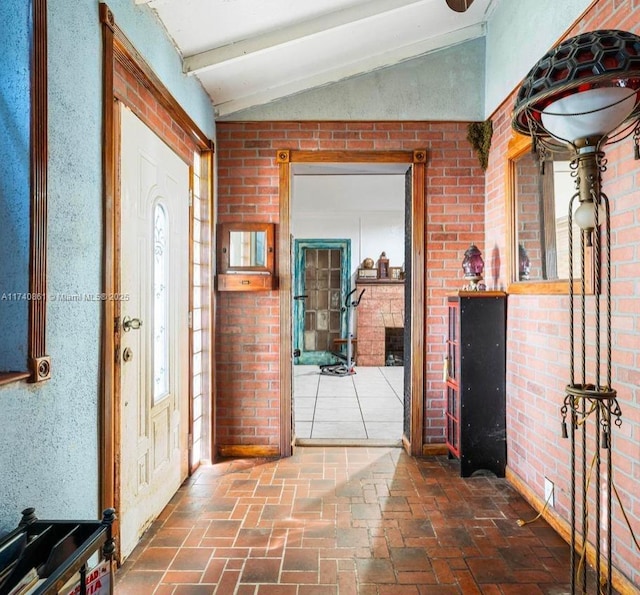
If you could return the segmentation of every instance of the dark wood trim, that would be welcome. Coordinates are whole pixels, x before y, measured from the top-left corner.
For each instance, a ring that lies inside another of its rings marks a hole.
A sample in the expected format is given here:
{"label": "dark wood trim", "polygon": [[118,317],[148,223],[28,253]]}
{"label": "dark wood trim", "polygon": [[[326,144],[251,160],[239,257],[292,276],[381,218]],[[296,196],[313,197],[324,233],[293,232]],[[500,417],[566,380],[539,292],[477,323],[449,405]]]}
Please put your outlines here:
{"label": "dark wood trim", "polygon": [[290,192],[291,188],[291,152],[287,150],[279,150],[276,159],[279,165],[279,227],[277,232],[278,250],[278,273],[280,304],[280,455],[284,457],[291,456],[293,447],[292,422],[292,377],[293,355],[292,334],[293,330],[292,311],[292,281],[291,258],[292,251],[291,232]]}
{"label": "dark wood trim", "polygon": [[47,48],[47,0],[33,0],[33,14],[31,84],[30,149],[30,185],[31,201],[30,224],[30,255],[29,292],[43,299],[30,299],[29,304],[28,365],[31,374],[29,380],[36,383],[51,378],[51,360],[46,354],[46,323],[47,257],[47,183],[48,155]]}
{"label": "dark wood trim", "polygon": [[21,380],[30,378],[31,374],[30,372],[2,372],[0,375],[0,386]]}
{"label": "dark wood trim", "polygon": [[[102,140],[103,196],[102,209],[103,225],[102,252],[103,264],[102,283],[104,293],[115,293],[117,284],[116,279],[115,231],[116,225],[115,215],[116,171],[117,164],[116,153],[116,134],[115,109],[113,95],[114,82],[113,69],[114,60],[113,47],[113,16],[106,5],[100,3],[100,20],[102,24],[103,56],[103,80],[102,99],[103,113]],[[116,303],[106,299],[103,303],[101,327],[101,397],[99,405],[100,459],[100,509],[115,507],[119,503],[116,496],[119,483],[118,468],[116,464],[116,422],[119,412],[115,409],[116,397],[116,373],[115,334],[118,328],[115,312]],[[120,532],[117,521],[113,527],[115,536]]]}
{"label": "dark wood trim", "polygon": [[[288,150],[290,162],[305,163],[338,163],[342,162],[359,163],[405,163],[410,164],[414,162],[414,152],[410,151],[364,151],[342,150],[327,151],[297,150]],[[421,150],[417,153],[423,153]]]}
{"label": "dark wood trim", "polygon": [[[569,293],[569,279],[557,280],[519,281],[517,268],[518,262],[516,240],[517,242],[516,197],[516,180],[515,161],[531,149],[531,139],[514,131],[508,145],[505,178],[506,247],[506,268],[507,294],[559,295]],[[593,249],[587,249],[585,255],[586,294],[593,294],[596,288],[594,254]],[[579,294],[581,290],[581,281],[577,277],[573,281],[574,293]]]}
{"label": "dark wood trim", "polygon": [[425,359],[424,355],[425,347],[425,295],[426,291],[425,276],[425,201],[426,165],[423,161],[413,163],[412,170],[412,208],[411,212],[412,222],[411,228],[412,232],[411,287],[411,339],[412,343],[411,358],[411,433],[410,440],[411,448],[410,453],[414,456],[421,456],[424,442],[424,415]]}
{"label": "dark wood trim", "polygon": [[276,161],[279,165],[279,210],[280,221],[278,234],[280,299],[280,406],[281,413],[280,446],[282,456],[290,456],[292,449],[291,413],[292,383],[292,301],[291,291],[292,275],[290,259],[286,256],[291,255],[290,187],[291,163],[405,163],[412,168],[412,302],[411,319],[412,323],[411,436],[403,438],[403,444],[407,452],[415,456],[421,456],[423,447],[424,405],[425,285],[425,212],[426,150],[406,151],[308,151],[281,149],[276,152]]}
{"label": "dark wood trim", "polygon": [[[214,147],[213,142],[205,135],[173,97],[115,23],[114,15],[106,4],[99,3],[99,17],[102,27],[103,49],[103,88],[102,92],[103,118],[102,164],[103,170],[103,293],[119,293],[120,234],[119,175],[119,149],[120,113],[114,90],[114,72],[116,64],[120,64],[150,93],[189,137],[208,160],[207,174],[209,178],[206,186],[209,204],[213,204],[211,157]],[[120,468],[118,458],[120,438],[119,336],[120,302],[106,299],[103,303],[101,353],[102,362],[99,411],[100,459],[100,509],[119,506],[120,480]],[[120,534],[117,522],[114,526],[114,535]]]}
{"label": "dark wood trim", "polygon": [[435,444],[424,444],[422,448],[422,456],[439,456],[448,454],[448,449],[446,443],[437,443]]}
{"label": "dark wood trim", "polygon": [[280,456],[279,448],[275,446],[261,445],[219,445],[219,455],[222,457],[235,457],[248,458],[263,457],[274,458]]}
{"label": "dark wood trim", "polygon": [[204,395],[211,395],[208,401],[209,426],[205,430],[206,448],[205,457],[211,461],[215,460],[216,426],[215,378],[213,372],[216,368],[215,347],[213,340],[216,334],[215,319],[216,295],[213,289],[215,274],[214,252],[215,242],[214,182],[213,149],[202,150],[200,157],[201,167],[200,175],[201,187],[201,200],[206,200],[207,206],[207,215],[206,226],[201,219],[201,234],[206,239],[202,245],[201,263],[203,268],[201,275],[206,269],[207,275],[206,279],[202,278],[203,288],[202,302],[204,306],[203,315],[203,330],[208,329],[203,335],[203,359],[207,355],[208,368],[203,367],[203,373],[202,390]]}

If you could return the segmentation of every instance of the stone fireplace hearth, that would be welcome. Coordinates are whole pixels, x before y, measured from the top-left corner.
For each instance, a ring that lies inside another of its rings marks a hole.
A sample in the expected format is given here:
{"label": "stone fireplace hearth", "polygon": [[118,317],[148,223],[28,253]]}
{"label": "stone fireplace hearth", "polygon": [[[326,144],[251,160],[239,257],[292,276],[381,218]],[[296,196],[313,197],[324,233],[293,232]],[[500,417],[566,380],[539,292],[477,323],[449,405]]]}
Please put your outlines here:
{"label": "stone fireplace hearth", "polygon": [[365,289],[361,302],[356,312],[357,365],[362,366],[384,366],[388,354],[386,353],[387,329],[404,329],[404,282],[382,281],[376,282],[357,283],[357,293]]}

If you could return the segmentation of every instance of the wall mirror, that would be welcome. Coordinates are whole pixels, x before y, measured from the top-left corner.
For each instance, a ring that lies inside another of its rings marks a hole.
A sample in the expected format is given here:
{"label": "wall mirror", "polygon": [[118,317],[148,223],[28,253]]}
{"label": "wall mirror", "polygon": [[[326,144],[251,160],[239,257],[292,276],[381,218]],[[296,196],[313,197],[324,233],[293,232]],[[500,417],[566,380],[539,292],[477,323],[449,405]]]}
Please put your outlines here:
{"label": "wall mirror", "polygon": [[[535,293],[544,294],[569,293],[569,243],[568,212],[570,199],[575,193],[575,179],[572,175],[569,152],[550,155],[541,168],[538,156],[531,151],[531,139],[517,134],[509,145],[507,180],[508,269],[509,293]],[[583,240],[579,227],[573,223],[572,243],[574,288],[578,289],[581,267],[580,244]],[[585,246],[585,273],[587,292],[593,293],[593,251],[591,247]]]}
{"label": "wall mirror", "polygon": [[235,269],[239,268],[244,269],[251,269],[266,267],[267,256],[266,231],[261,231],[239,230],[239,231],[229,231],[229,267]]}
{"label": "wall mirror", "polygon": [[2,4],[0,10],[3,26],[3,59],[0,63],[0,122],[3,132],[0,142],[0,270],[0,384],[26,379],[37,382],[49,379],[51,374],[50,358],[46,353],[46,337],[47,189],[47,0],[32,0],[32,2]]}
{"label": "wall mirror", "polygon": [[253,291],[275,289],[275,240],[274,223],[239,223],[225,223],[218,226],[217,285],[218,291]]}

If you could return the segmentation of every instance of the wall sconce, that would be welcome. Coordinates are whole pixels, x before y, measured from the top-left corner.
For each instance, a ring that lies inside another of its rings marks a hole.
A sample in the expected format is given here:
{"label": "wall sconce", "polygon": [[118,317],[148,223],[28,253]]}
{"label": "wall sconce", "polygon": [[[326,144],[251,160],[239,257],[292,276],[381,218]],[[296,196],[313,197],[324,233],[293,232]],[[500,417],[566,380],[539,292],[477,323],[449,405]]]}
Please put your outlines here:
{"label": "wall sconce", "polygon": [[[604,146],[633,134],[636,158],[640,158],[639,146],[640,138],[640,36],[617,30],[600,30],[581,34],[563,42],[540,59],[528,74],[519,91],[514,109],[512,125],[516,131],[532,137],[534,149],[542,156],[548,151],[571,149],[577,192],[571,199],[568,213],[570,280],[573,276],[572,220],[581,228],[581,277],[579,342],[574,336],[576,316],[573,283],[569,282],[570,330],[570,378],[562,411],[563,437],[571,437],[571,593],[586,592],[586,545],[590,537],[594,540],[596,580],[612,593],[612,448],[611,427],[621,425],[621,412],[611,380],[611,286],[610,213],[608,197],[601,192],[601,175],[606,169]],[[590,307],[586,304],[585,283],[585,247],[593,244],[595,256],[596,294]],[[594,328],[588,329],[585,321],[588,308],[593,310]],[[605,531],[604,561],[601,556],[601,530]],[[595,509],[593,523],[589,522],[589,504]],[[600,293],[604,293],[605,312],[601,313]],[[601,480],[601,464],[606,464],[604,484]],[[601,325],[604,329],[604,350],[601,345]],[[593,349],[594,357],[587,357],[587,348]],[[579,495],[576,484],[577,476],[581,482]],[[601,565],[605,563],[607,569],[602,577]],[[594,433],[588,438],[588,425]],[[570,432],[565,421],[568,414]]]}

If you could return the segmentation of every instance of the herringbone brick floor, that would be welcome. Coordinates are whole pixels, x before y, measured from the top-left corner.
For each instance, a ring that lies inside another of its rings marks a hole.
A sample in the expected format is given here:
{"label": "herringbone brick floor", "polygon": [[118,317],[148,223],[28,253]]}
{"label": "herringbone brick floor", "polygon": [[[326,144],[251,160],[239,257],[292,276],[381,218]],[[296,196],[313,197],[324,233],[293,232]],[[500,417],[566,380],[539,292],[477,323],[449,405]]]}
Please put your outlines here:
{"label": "herringbone brick floor", "polygon": [[277,460],[234,460],[200,468],[182,487],[116,575],[116,594],[231,595],[335,595],[554,594],[567,593],[569,578],[569,547],[543,520],[520,527],[516,520],[535,517],[533,509],[502,479],[484,476],[461,479],[456,464],[445,456],[420,459],[411,458],[398,448],[299,447],[292,458]]}

